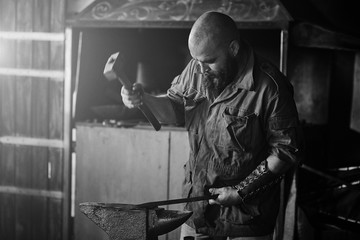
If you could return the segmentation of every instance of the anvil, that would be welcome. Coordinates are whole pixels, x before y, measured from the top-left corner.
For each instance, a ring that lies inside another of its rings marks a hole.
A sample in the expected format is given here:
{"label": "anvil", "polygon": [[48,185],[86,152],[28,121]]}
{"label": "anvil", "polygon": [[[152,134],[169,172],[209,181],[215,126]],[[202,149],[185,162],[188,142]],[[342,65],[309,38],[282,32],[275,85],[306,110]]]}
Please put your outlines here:
{"label": "anvil", "polygon": [[143,203],[138,205],[115,203],[102,203],[90,202],[80,203],[80,211],[86,215],[90,219],[108,234],[111,240],[158,240],[157,236],[165,234],[179,227],[192,215],[191,211],[166,210],[157,206],[205,200],[216,199],[218,195],[212,195],[210,196],[202,196],[190,198],[177,199]]}

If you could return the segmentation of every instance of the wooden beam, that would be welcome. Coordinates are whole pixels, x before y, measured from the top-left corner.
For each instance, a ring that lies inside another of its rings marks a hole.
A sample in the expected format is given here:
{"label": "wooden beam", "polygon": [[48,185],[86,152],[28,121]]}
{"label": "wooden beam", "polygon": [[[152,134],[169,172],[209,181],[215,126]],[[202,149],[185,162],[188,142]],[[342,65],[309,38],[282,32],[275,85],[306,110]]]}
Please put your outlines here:
{"label": "wooden beam", "polygon": [[46,197],[51,198],[62,199],[63,197],[63,193],[60,191],[52,191],[36,189],[25,188],[10,186],[0,186],[0,193],[12,194],[16,194],[32,196]]}
{"label": "wooden beam", "polygon": [[63,104],[64,109],[63,118],[63,125],[64,123],[63,131],[64,145],[63,168],[63,177],[62,182],[63,186],[64,200],[62,204],[62,218],[64,219],[63,226],[63,240],[69,239],[70,233],[69,228],[70,230],[71,207],[71,147],[72,137],[71,139],[72,125],[72,116],[71,111],[72,103],[71,105],[72,100],[71,96],[72,92],[72,88],[71,84],[72,80],[72,56],[73,48],[72,46],[73,32],[71,28],[65,28],[66,41],[65,44],[65,67],[64,65],[65,73]]}
{"label": "wooden beam", "polygon": [[25,40],[44,41],[64,41],[65,39],[65,35],[64,33],[60,33],[40,32],[24,32],[16,31],[18,32],[6,31],[0,31],[0,39],[19,40]]}
{"label": "wooden beam", "polygon": [[1,137],[0,138],[0,143],[5,144],[22,145],[31,146],[46,147],[59,148],[63,148],[64,146],[63,140],[50,139],[36,138],[25,137],[13,136],[3,136]]}
{"label": "wooden beam", "polygon": [[64,77],[64,71],[52,70],[31,69],[15,68],[0,68],[0,75],[14,76],[29,77],[43,78],[47,78],[51,79],[55,81],[63,81]]}

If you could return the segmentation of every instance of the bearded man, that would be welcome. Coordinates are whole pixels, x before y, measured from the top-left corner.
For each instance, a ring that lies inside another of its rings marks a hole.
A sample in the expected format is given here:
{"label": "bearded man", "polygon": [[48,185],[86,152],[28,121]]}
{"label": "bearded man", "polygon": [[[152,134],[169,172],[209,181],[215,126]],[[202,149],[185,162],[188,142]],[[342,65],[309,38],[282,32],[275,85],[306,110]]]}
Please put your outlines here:
{"label": "bearded man", "polygon": [[137,107],[145,101],[161,122],[184,124],[188,132],[190,145],[190,156],[185,166],[185,178],[183,186],[183,197],[193,197],[205,195],[217,195],[217,199],[187,203],[184,209],[193,211],[192,217],[182,226],[181,239],[188,236],[198,239],[235,239],[239,240],[252,239],[271,239],[279,209],[280,195],[280,180],[287,170],[299,164],[298,155],[301,149],[298,114],[293,97],[293,88],[285,76],[272,64],[257,54],[248,43],[241,38],[235,22],[227,15],[217,12],[206,12],[198,18],[192,27],[187,41],[192,58],[181,74],[175,77],[166,95],[154,96],[144,93],[139,85],[134,85],[133,91],[121,90],[122,98],[125,105],[130,108]]}

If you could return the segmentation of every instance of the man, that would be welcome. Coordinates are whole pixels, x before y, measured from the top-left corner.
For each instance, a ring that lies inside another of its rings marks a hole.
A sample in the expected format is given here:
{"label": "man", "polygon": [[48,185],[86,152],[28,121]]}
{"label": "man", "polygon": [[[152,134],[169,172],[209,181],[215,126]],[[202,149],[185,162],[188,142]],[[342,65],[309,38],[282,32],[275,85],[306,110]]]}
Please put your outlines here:
{"label": "man", "polygon": [[193,202],[186,205],[187,210],[193,211],[193,215],[182,228],[181,237],[192,236],[198,239],[271,239],[279,207],[279,183],[282,176],[288,169],[296,165],[298,161],[296,155],[300,149],[298,138],[298,116],[293,97],[293,89],[287,79],[271,64],[253,52],[252,48],[240,38],[236,24],[229,16],[216,12],[205,12],[194,24],[189,35],[188,44],[192,59],[180,75],[176,77],[166,95],[154,96],[142,93],[140,85],[134,85],[134,91],[129,92],[123,88],[121,92],[124,104],[131,108],[146,102],[160,121],[168,123],[184,123],[189,134],[190,148],[190,157],[185,166],[185,179],[183,189],[183,197],[190,197],[206,195],[218,195],[215,200]]}

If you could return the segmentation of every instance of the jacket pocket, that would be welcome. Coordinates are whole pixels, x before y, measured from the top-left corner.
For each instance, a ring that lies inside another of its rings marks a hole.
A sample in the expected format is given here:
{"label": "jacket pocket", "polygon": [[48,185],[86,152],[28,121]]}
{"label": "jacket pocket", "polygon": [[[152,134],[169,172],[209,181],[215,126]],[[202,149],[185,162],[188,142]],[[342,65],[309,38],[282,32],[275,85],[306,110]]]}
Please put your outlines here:
{"label": "jacket pocket", "polygon": [[226,108],[222,115],[222,126],[223,130],[221,131],[219,136],[218,145],[224,147],[228,149],[233,149],[233,148],[242,150],[243,152],[247,150],[252,144],[253,122],[256,115],[253,113],[247,114],[246,112],[238,111],[235,114],[230,108]]}

